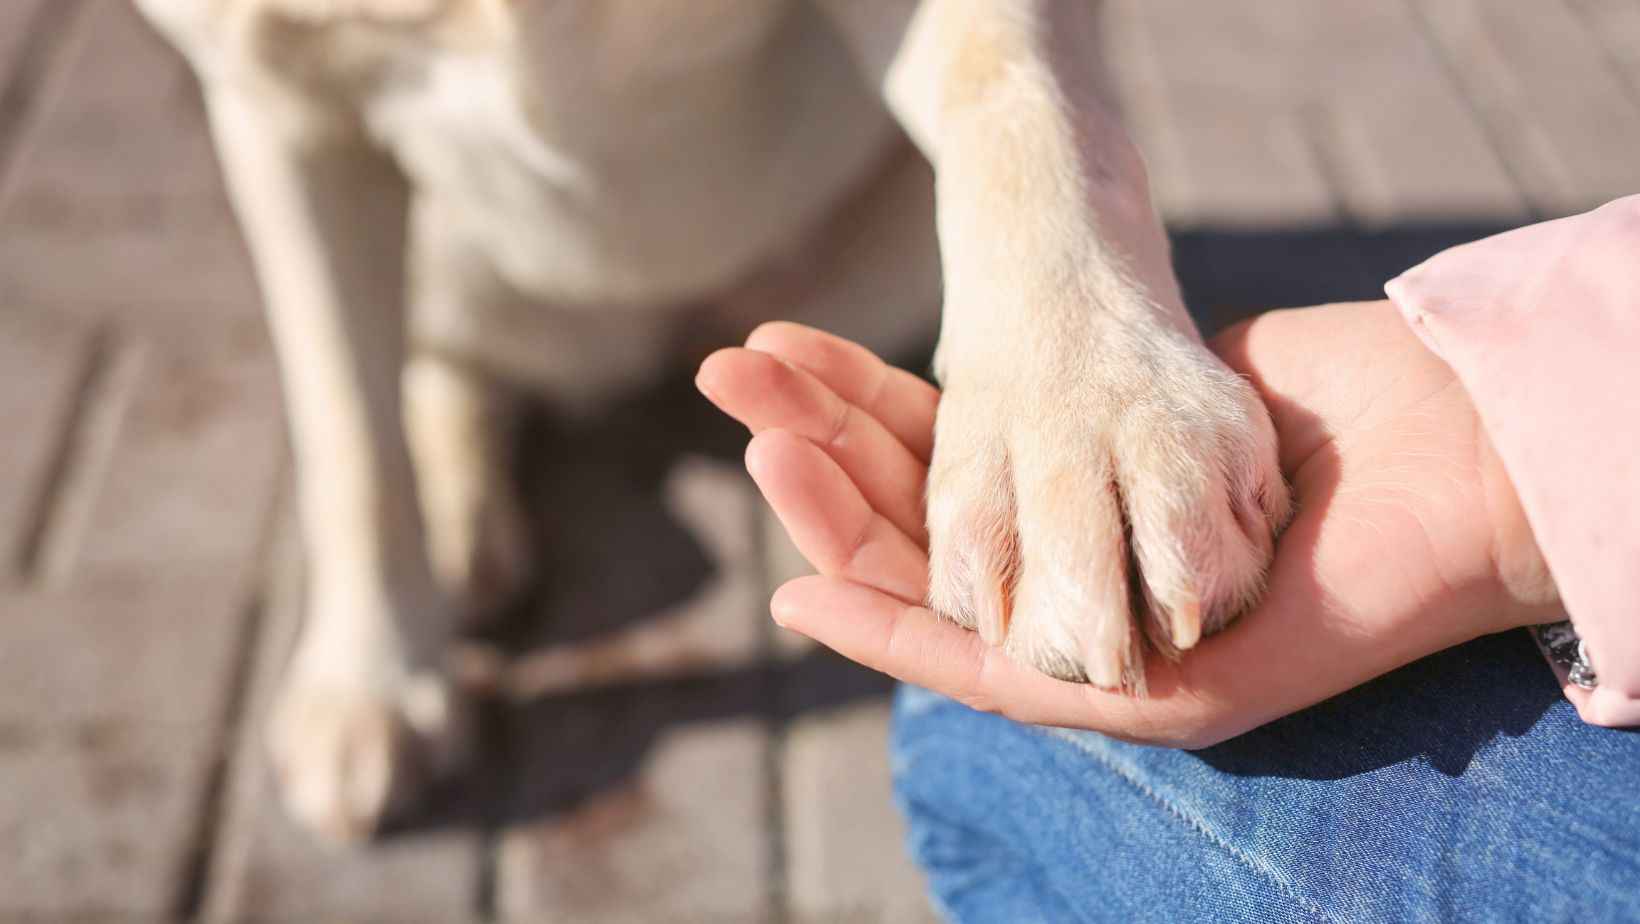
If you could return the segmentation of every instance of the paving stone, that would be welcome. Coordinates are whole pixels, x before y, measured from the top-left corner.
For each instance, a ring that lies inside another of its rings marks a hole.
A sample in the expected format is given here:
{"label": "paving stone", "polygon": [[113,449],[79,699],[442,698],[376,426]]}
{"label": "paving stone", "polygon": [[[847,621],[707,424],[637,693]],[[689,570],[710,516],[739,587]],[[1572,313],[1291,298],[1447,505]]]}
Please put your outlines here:
{"label": "paving stone", "polygon": [[0,584],[16,580],[44,492],[50,483],[50,469],[67,434],[87,353],[88,339],[85,332],[68,327],[26,323],[0,315],[0,421],[4,421],[6,435],[0,442]]}
{"label": "paving stone", "polygon": [[1451,78],[1418,21],[1401,0],[1284,0],[1278,7],[1265,3],[1263,13],[1297,22],[1305,38],[1291,50],[1289,104],[1302,109],[1334,187],[1355,223],[1370,227],[1458,221],[1521,222],[1528,217],[1526,205],[1456,83]]}
{"label": "paving stone", "polygon": [[1186,224],[1195,212],[1190,198],[1189,171],[1177,116],[1168,97],[1168,83],[1143,4],[1129,0],[1112,0],[1103,4],[1101,22],[1103,50],[1113,91],[1123,121],[1146,161],[1152,199],[1160,215],[1170,224]]}
{"label": "paving stone", "polygon": [[729,294],[714,301],[709,312],[735,333],[717,345],[739,344],[754,326],[773,317],[817,327],[858,343],[894,363],[917,357],[924,372],[939,328],[942,280],[934,217],[934,179],[931,167],[908,140],[871,184],[840,204],[796,258],[762,270]]}
{"label": "paving stone", "polygon": [[244,588],[232,583],[179,583],[144,593],[75,590],[66,593],[11,591],[0,595],[0,728],[55,729],[67,735],[78,729],[138,726],[209,738],[226,713],[248,601]]}
{"label": "paving stone", "polygon": [[[655,728],[628,757],[638,764],[630,773],[611,774],[607,783],[565,808],[533,822],[514,825],[502,837],[497,860],[497,911],[505,921],[574,921],[578,924],[761,921],[769,913],[767,807],[768,736],[764,724],[752,718]],[[603,762],[571,747],[593,743],[557,723],[561,737],[542,739],[538,762],[557,760],[586,772],[628,748],[610,743],[633,744],[634,723],[644,724],[631,713],[606,719],[616,730],[613,738],[600,736],[607,750]],[[567,796],[575,783],[564,770],[534,763],[522,779],[535,800]],[[571,721],[598,720],[589,714]]]}
{"label": "paving stone", "polygon": [[209,762],[207,750],[198,739],[177,739],[125,729],[87,741],[54,741],[30,746],[13,741],[0,744],[0,918],[32,920],[162,920],[173,915],[192,860],[197,811]]}
{"label": "paving stone", "polygon": [[172,586],[167,595],[11,593],[0,597],[0,917],[155,920],[175,914],[196,860],[196,835],[232,687],[247,606],[242,587]]}
{"label": "paving stone", "polygon": [[324,846],[285,815],[262,743],[266,712],[300,628],[302,592],[301,559],[293,512],[286,502],[275,530],[262,624],[245,714],[235,741],[219,824],[212,834],[213,850],[202,902],[201,920],[216,922],[432,922],[454,924],[477,918],[481,840],[471,817],[399,834],[361,848],[337,849]]}
{"label": "paving stone", "polygon": [[231,789],[233,812],[217,842],[211,878],[212,890],[203,920],[261,922],[428,922],[432,924],[457,924],[478,918],[480,839],[470,826],[446,827],[396,834],[363,847],[337,848],[323,845],[285,814],[263,755],[249,755],[250,742],[240,756],[250,764]]}
{"label": "paving stone", "polygon": [[138,15],[127,0],[85,0],[93,6],[82,12],[37,103],[43,108],[29,123],[7,174],[0,209],[0,297],[5,303],[97,316],[234,318],[243,323],[255,320],[258,304],[247,254],[221,188],[197,87],[185,64]]}
{"label": "paving stone", "polygon": [[1630,87],[1625,86],[1587,27],[1562,3],[1517,3],[1510,0],[1442,0],[1474,4],[1483,28],[1514,75],[1520,116],[1537,123],[1570,187],[1570,198],[1560,205],[1567,211],[1582,211],[1623,195],[1640,192],[1640,160],[1633,153],[1640,150],[1640,106]]}
{"label": "paving stone", "polygon": [[[76,489],[94,492],[72,553],[73,563],[63,565],[69,581],[127,585],[162,584],[190,575],[248,579],[265,534],[283,458],[283,428],[276,371],[266,343],[258,337],[219,337],[201,342],[133,339],[122,346],[135,369],[128,398],[108,397],[125,402],[101,477]],[[108,438],[89,432],[85,443]]]}
{"label": "paving stone", "polygon": [[937,922],[927,904],[922,878],[904,853],[905,828],[892,806],[888,747],[889,706],[879,700],[805,716],[792,723],[785,739],[782,765],[788,887],[794,920],[802,922]]}
{"label": "paving stone", "polygon": [[[201,317],[210,322],[237,319],[245,329],[260,326],[255,291],[242,243],[225,207],[215,200],[167,198],[135,203],[49,203],[46,207],[75,213],[61,222],[18,213],[41,203],[25,194],[0,215],[0,302],[88,318],[116,318],[181,327],[193,326]],[[130,216],[130,226],[116,226]],[[177,228],[180,221],[192,227]]]}
{"label": "paving stone", "polygon": [[22,50],[23,43],[27,40],[29,30],[38,11],[47,0],[10,0],[0,6],[0,81],[10,79]]}
{"label": "paving stone", "polygon": [[1255,10],[1203,0],[1122,1],[1108,9],[1114,69],[1141,148],[1155,161],[1157,197],[1166,218],[1176,225],[1255,227],[1336,225],[1346,216],[1368,226],[1455,220],[1509,221],[1525,217],[1525,205],[1475,116],[1413,16],[1395,0],[1261,0]]}
{"label": "paving stone", "polygon": [[1640,188],[1640,168],[1626,152],[1640,147],[1640,108],[1620,73],[1585,26],[1563,3],[1519,4],[1489,0],[1419,0],[1413,5],[1466,90],[1471,104],[1486,125],[1491,139],[1537,214],[1545,217],[1581,211]]}
{"label": "paving stone", "polygon": [[1567,6],[1582,19],[1583,24],[1626,80],[1631,98],[1640,98],[1640,5],[1628,0],[1567,0]]}
{"label": "paving stone", "polygon": [[39,112],[21,155],[29,161],[30,175],[9,187],[10,196],[29,186],[51,187],[60,192],[93,192],[103,195],[164,192],[209,191],[220,187],[202,103],[192,71],[171,45],[159,36],[128,0],[78,0],[83,7],[58,52],[52,72],[35,103]]}
{"label": "paving stone", "polygon": [[52,104],[61,110],[90,105],[101,107],[166,107],[193,93],[191,72],[172,46],[153,29],[131,0],[83,0],[89,7],[86,25],[71,54],[70,69],[65,73]]}
{"label": "paving stone", "polygon": [[[1294,26],[1275,16],[1249,15],[1244,6],[1204,0],[1124,0],[1112,5],[1113,43],[1148,42],[1150,71],[1159,87],[1153,91],[1148,125],[1166,124],[1167,142],[1158,146],[1172,157],[1166,218],[1173,224],[1249,227],[1334,225],[1341,215],[1300,113],[1285,104],[1289,76],[1283,66],[1299,37]],[[1141,54],[1135,48],[1124,61]]]}

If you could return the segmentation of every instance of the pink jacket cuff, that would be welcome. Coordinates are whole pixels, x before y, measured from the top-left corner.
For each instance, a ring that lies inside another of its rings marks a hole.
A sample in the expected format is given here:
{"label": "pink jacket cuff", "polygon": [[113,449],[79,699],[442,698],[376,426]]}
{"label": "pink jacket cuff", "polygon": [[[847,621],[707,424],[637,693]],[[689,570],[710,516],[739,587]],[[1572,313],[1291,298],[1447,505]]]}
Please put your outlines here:
{"label": "pink jacket cuff", "polygon": [[1599,682],[1593,691],[1566,684],[1567,694],[1585,721],[1604,726],[1640,725],[1640,195],[1618,200],[1586,214],[1529,226],[1443,252],[1391,281],[1385,289],[1416,334],[1451,366],[1467,388],[1507,470],[1573,623],[1588,649]]}

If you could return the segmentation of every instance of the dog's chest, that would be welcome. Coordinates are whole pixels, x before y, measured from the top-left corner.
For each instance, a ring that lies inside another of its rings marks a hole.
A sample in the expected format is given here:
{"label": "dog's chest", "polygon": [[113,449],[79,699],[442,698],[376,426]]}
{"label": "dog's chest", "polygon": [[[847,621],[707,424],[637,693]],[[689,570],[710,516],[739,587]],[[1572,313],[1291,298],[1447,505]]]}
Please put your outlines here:
{"label": "dog's chest", "polygon": [[535,296],[566,303],[661,303],[696,297],[723,285],[798,236],[871,165],[894,131],[881,107],[856,77],[841,43],[812,9],[778,0],[540,0],[512,5],[482,30],[402,41],[363,104],[367,122],[414,182],[423,214],[484,259],[510,284]]}

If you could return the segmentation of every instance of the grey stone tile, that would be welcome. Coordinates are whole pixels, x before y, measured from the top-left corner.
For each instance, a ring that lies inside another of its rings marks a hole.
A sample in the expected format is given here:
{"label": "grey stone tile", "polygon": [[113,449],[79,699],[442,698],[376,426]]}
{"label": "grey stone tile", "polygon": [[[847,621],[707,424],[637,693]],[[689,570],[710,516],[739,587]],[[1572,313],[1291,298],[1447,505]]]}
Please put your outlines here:
{"label": "grey stone tile", "polygon": [[1153,144],[1170,156],[1165,217],[1173,224],[1251,227],[1332,225],[1341,215],[1301,116],[1285,103],[1289,89],[1285,54],[1295,40],[1291,27],[1277,16],[1249,15],[1245,8],[1202,0],[1123,1],[1113,12],[1114,44],[1134,44],[1125,57],[1140,65],[1142,49],[1149,48],[1150,110],[1143,127],[1165,127],[1167,135],[1154,142],[1141,136],[1140,145]]}
{"label": "grey stone tile", "polygon": [[1640,6],[1628,0],[1567,0],[1567,6],[1582,19],[1582,23],[1626,81],[1632,96],[1640,98]]}
{"label": "grey stone tile", "polygon": [[1526,203],[1493,148],[1481,124],[1413,13],[1400,0],[1325,0],[1315,3],[1287,0],[1278,6],[1266,4],[1264,13],[1293,23],[1302,39],[1292,48],[1289,104],[1303,113],[1332,185],[1354,223],[1364,227],[1451,222],[1521,222],[1528,217]]}
{"label": "grey stone tile", "polygon": [[162,584],[189,576],[248,580],[265,535],[283,459],[284,436],[276,371],[264,340],[220,337],[196,342],[135,338],[124,346],[135,370],[101,478],[80,488],[96,493],[65,571],[70,582],[131,585]]}
{"label": "grey stone tile", "polygon": [[1640,101],[1607,60],[1590,29],[1563,3],[1518,4],[1504,0],[1461,0],[1478,8],[1481,26],[1513,76],[1520,119],[1535,123],[1569,186],[1570,200],[1560,204],[1565,211],[1581,211],[1621,196],[1640,192],[1640,132]]}
{"label": "grey stone tile", "polygon": [[193,73],[177,52],[151,28],[128,0],[80,0],[85,7],[58,52],[51,77],[34,102],[38,109],[17,160],[26,170],[8,185],[8,200],[28,190],[95,199],[123,195],[213,191],[221,187],[202,102]]}
{"label": "grey stone tile", "polygon": [[1417,18],[1395,0],[1263,0],[1253,7],[1187,0],[1141,3],[1124,0],[1109,8],[1114,71],[1137,138],[1157,169],[1155,189],[1165,217],[1175,224],[1254,228],[1329,226],[1349,220],[1369,228],[1400,223],[1518,221],[1526,216],[1525,204],[1461,88],[1453,81]]}
{"label": "grey stone tile", "polygon": [[87,333],[69,326],[26,323],[0,315],[0,418],[7,434],[0,442],[0,585],[15,581],[38,517],[43,494],[48,490],[53,465],[69,430],[87,352]]}
{"label": "grey stone tile", "polygon": [[37,12],[47,0],[12,0],[0,5],[0,81],[10,77],[16,65],[23,43],[27,38],[28,30]]}
{"label": "grey stone tile", "polygon": [[801,717],[791,724],[784,744],[782,765],[788,887],[793,919],[802,922],[872,922],[881,924],[937,921],[927,904],[921,876],[904,855],[905,827],[892,808],[888,746],[889,707],[880,699]]}
{"label": "grey stone tile", "polygon": [[170,44],[155,31],[130,0],[82,0],[89,6],[87,18],[73,46],[71,69],[62,76],[54,94],[54,105],[68,109],[91,105],[114,108],[165,107],[193,93],[193,80],[186,65]]}
{"label": "grey stone tile", "polygon": [[66,735],[78,729],[138,726],[209,739],[225,716],[227,697],[233,680],[248,600],[244,589],[239,585],[177,582],[160,591],[11,591],[0,595],[0,728],[52,729]]}
{"label": "grey stone tile", "polygon": [[1101,28],[1107,70],[1122,120],[1145,159],[1153,204],[1168,224],[1187,225],[1194,215],[1189,174],[1178,112],[1169,97],[1170,87],[1156,43],[1155,30],[1145,13],[1145,4],[1132,0],[1112,0],[1103,5]]}
{"label": "grey stone tile", "polygon": [[448,827],[395,834],[365,846],[341,848],[322,844],[285,814],[267,764],[256,745],[248,740],[239,757],[246,764],[229,791],[233,804],[216,842],[205,921],[285,922],[343,921],[454,924],[478,919],[481,838],[469,827]]}
{"label": "grey stone tile", "polygon": [[203,317],[212,322],[233,316],[249,327],[257,324],[255,291],[234,223],[223,219],[180,234],[160,229],[47,233],[16,227],[0,216],[0,301],[85,318],[106,318],[189,327]]}
{"label": "grey stone tile", "polygon": [[1521,4],[1491,0],[1419,0],[1414,6],[1457,77],[1526,198],[1540,217],[1578,212],[1640,188],[1640,166],[1622,152],[1640,148],[1640,106],[1586,26],[1563,3]]}
{"label": "grey stone tile", "polygon": [[[497,857],[497,912],[506,921],[574,921],[578,924],[761,921],[769,913],[766,775],[768,738],[764,725],[755,719],[731,719],[661,728],[636,758],[637,766],[561,810],[506,830]],[[571,766],[589,757],[572,751],[577,735],[561,736],[539,759],[548,761],[555,750]],[[524,786],[532,786],[532,774],[525,774]]]}
{"label": "grey stone tile", "polygon": [[0,917],[33,920],[160,920],[172,916],[193,857],[195,821],[208,763],[208,751],[197,738],[178,739],[124,728],[82,740],[0,744]]}
{"label": "grey stone tile", "polygon": [[251,320],[257,305],[249,261],[220,184],[197,87],[185,65],[124,0],[89,0],[75,33],[64,46],[14,154],[0,202],[0,298],[8,304],[126,320],[183,315]]}
{"label": "grey stone tile", "polygon": [[0,199],[3,194],[9,166],[30,121],[43,88],[48,84],[65,39],[73,35],[81,7],[80,0],[58,0],[48,3],[37,0],[20,0],[5,5],[0,14],[0,89],[4,102],[0,107]]}

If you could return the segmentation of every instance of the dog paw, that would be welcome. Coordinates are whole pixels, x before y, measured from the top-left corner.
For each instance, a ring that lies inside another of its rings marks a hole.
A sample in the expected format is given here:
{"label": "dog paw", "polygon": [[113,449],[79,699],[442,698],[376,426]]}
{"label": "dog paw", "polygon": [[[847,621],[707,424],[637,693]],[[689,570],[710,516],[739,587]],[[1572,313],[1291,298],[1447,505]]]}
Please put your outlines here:
{"label": "dog paw", "polygon": [[1042,671],[1062,679],[1142,690],[1146,645],[1173,657],[1234,617],[1256,598],[1289,506],[1268,414],[1251,388],[1196,345],[1179,342],[1149,361],[1100,357],[1056,363],[1060,371],[1031,378],[979,363],[947,364],[927,494],[931,565],[930,607]]}
{"label": "dog paw", "polygon": [[376,833],[381,826],[417,804],[432,786],[452,774],[465,747],[465,726],[446,680],[434,673],[412,676],[390,691],[372,691],[344,684],[290,682],[277,696],[268,727],[268,743],[279,788],[288,811],[323,839],[337,845],[354,844]]}

